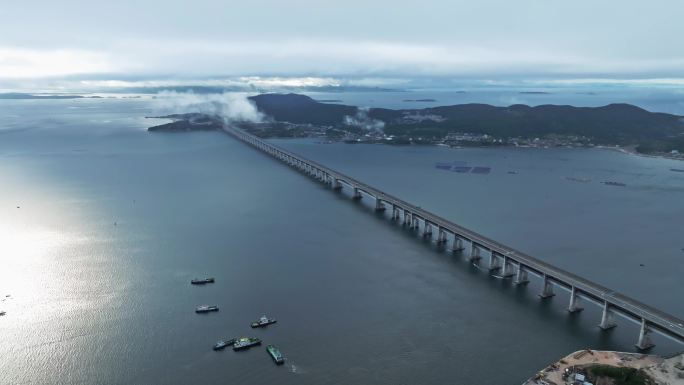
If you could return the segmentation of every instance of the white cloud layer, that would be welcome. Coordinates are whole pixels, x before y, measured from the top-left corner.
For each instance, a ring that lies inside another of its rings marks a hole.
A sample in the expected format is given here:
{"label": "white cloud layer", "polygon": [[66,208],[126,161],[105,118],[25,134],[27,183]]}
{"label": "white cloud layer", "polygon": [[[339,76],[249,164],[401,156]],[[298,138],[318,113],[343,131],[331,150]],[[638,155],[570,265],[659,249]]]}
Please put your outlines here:
{"label": "white cloud layer", "polygon": [[[652,74],[670,74],[684,77],[684,50],[681,56],[661,60],[650,58],[617,59],[600,55],[586,56],[571,52],[537,51],[520,46],[508,47],[480,47],[465,45],[418,44],[370,41],[354,42],[340,41],[300,40],[283,42],[245,41],[232,43],[203,41],[147,41],[113,44],[108,51],[64,50],[32,50],[0,47],[0,78],[32,78],[77,75],[154,76],[160,74],[178,76],[196,76],[219,75],[241,77],[241,82],[250,82],[259,87],[295,85],[289,77],[297,77],[296,85],[317,85],[334,83],[334,78],[341,76],[491,76],[554,76],[606,74],[621,76]],[[243,76],[253,74],[272,74],[276,77]]]}
{"label": "white cloud layer", "polygon": [[181,77],[190,78],[260,76],[250,82],[267,88],[273,84],[258,84],[266,77],[285,86],[293,76],[300,83],[328,82],[343,77],[367,78],[388,77],[491,77],[684,78],[684,26],[679,17],[684,11],[684,3],[679,0],[648,2],[609,0],[542,1],[538,0],[429,0],[418,2],[339,0],[320,1],[306,0],[254,0],[247,2],[212,0],[194,0],[191,5],[181,0],[127,0],[94,3],[90,0],[27,0],[19,2],[5,2],[0,9],[0,89],[3,80],[81,76],[102,79]]}

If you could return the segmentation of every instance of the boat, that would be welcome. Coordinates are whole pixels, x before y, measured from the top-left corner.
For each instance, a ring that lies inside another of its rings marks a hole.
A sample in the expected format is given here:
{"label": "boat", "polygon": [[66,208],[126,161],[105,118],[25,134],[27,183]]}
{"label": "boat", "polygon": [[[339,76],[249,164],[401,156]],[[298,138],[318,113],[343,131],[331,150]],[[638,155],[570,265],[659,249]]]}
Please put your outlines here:
{"label": "boat", "polygon": [[0,316],[3,316],[7,313],[5,311],[0,311]]}
{"label": "boat", "polygon": [[670,171],[677,172],[684,172],[684,169],[671,168]]}
{"label": "boat", "polygon": [[585,183],[590,182],[590,179],[586,178],[567,177],[564,178],[567,180],[572,181]]}
{"label": "boat", "polygon": [[196,313],[204,313],[208,312],[217,311],[219,310],[218,306],[214,305],[201,305],[196,308]]}
{"label": "boat", "polygon": [[284,359],[281,353],[278,348],[273,345],[268,345],[266,349],[269,354],[277,365],[280,365],[284,363]]}
{"label": "boat", "polygon": [[250,324],[252,328],[264,327],[277,322],[276,319],[269,319],[267,316],[263,315],[260,319]]}
{"label": "boat", "polygon": [[253,346],[259,345],[261,344],[261,340],[259,338],[244,337],[237,339],[233,344],[233,350],[235,351],[247,349]]}
{"label": "boat", "polygon": [[613,186],[619,186],[623,187],[627,185],[624,183],[612,181],[604,181],[603,184]]}
{"label": "boat", "polygon": [[228,346],[233,345],[236,341],[235,337],[231,339],[225,340],[220,340],[213,346],[213,350],[218,351],[218,350],[222,350]]}
{"label": "boat", "polygon": [[191,280],[191,284],[196,285],[203,285],[209,283],[214,283],[214,278],[206,278],[200,279],[196,278]]}

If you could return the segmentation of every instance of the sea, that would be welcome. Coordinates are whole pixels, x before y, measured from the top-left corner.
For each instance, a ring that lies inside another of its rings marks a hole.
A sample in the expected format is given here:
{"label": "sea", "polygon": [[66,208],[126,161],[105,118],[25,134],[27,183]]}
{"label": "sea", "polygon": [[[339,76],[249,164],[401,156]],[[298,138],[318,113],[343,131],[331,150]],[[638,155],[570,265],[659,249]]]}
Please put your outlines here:
{"label": "sea", "polygon": [[[488,274],[482,268],[389,220],[389,213],[376,214],[368,198],[355,203],[347,190],[338,193],[222,133],[147,133],[146,128],[159,122],[144,118],[158,113],[152,99],[0,100],[0,312],[0,384],[483,384],[519,384],[548,364],[573,351],[586,348],[633,351],[639,326],[618,317],[619,327],[605,333],[598,328],[599,308],[585,301],[583,313],[567,314],[568,294],[558,288],[552,299],[540,300],[537,280],[524,287]],[[525,252],[683,318],[684,235],[684,174],[670,170],[684,167],[681,161],[641,157],[603,149],[536,148],[456,149],[433,146],[401,146],[331,143],[318,139],[276,139],[272,141]],[[496,95],[466,98],[455,90],[451,96],[426,91],[422,94],[388,93],[311,94],[316,99],[339,99],[351,104],[393,107],[428,104],[403,100],[433,97],[438,105],[453,102],[495,102]],[[217,340],[243,336],[260,337],[263,345],[241,352],[211,350]],[[637,92],[632,100],[613,98],[609,102],[647,100],[651,109],[684,114],[681,100],[673,96],[660,103]],[[566,99],[540,94],[510,94],[523,101],[591,103],[595,95],[573,94]],[[667,355],[683,350],[681,344],[655,334],[653,353]],[[287,360],[277,367],[265,351],[268,344],[277,345]],[[250,323],[265,314],[279,321],[265,329],[250,329]],[[437,164],[489,168],[488,173],[454,172]],[[196,305],[219,305],[218,313],[195,314]],[[215,277],[215,284],[191,286],[191,278]],[[500,105],[512,101],[499,95]]]}

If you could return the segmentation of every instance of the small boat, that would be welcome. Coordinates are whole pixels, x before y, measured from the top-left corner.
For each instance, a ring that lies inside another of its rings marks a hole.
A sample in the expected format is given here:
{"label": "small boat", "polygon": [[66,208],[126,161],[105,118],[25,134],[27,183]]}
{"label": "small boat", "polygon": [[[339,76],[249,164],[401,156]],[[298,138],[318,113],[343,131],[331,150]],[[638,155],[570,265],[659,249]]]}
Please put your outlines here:
{"label": "small boat", "polygon": [[281,353],[278,348],[273,345],[268,345],[266,349],[269,354],[277,365],[280,365],[284,363],[284,359]]}
{"label": "small boat", "polygon": [[227,346],[232,345],[238,340],[234,338],[227,340],[220,340],[213,346],[213,350],[218,351],[218,350],[222,350],[227,347]]}
{"label": "small boat", "polygon": [[591,179],[585,178],[567,177],[564,178],[571,181],[586,183],[591,181],[589,180]]}
{"label": "small boat", "polygon": [[191,284],[196,285],[203,285],[209,283],[214,283],[214,278],[206,278],[200,279],[196,278],[191,280]]}
{"label": "small boat", "polygon": [[604,181],[603,184],[613,186],[619,186],[623,187],[627,185],[624,183],[612,181]]}
{"label": "small boat", "polygon": [[196,313],[204,313],[208,312],[217,311],[219,310],[218,306],[214,305],[201,305],[196,308]]}
{"label": "small boat", "polygon": [[263,315],[260,319],[250,324],[252,328],[264,327],[271,324],[275,323],[278,321],[275,319],[269,319],[267,316]]}
{"label": "small boat", "polygon": [[253,346],[259,345],[261,344],[261,340],[259,338],[243,337],[235,341],[233,345],[233,350],[235,351],[247,349]]}
{"label": "small boat", "polygon": [[7,313],[5,311],[0,311],[0,316],[3,316]]}
{"label": "small boat", "polygon": [[684,169],[671,168],[670,171],[677,172],[684,172]]}

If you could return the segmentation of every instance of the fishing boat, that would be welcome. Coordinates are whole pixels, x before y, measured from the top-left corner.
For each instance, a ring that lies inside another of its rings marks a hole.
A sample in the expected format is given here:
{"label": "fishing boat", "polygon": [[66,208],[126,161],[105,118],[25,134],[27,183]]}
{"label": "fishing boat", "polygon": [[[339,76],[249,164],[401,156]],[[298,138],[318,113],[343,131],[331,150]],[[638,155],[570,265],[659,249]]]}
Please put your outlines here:
{"label": "fishing boat", "polygon": [[218,350],[222,350],[228,346],[232,345],[238,340],[234,338],[231,339],[225,340],[220,340],[213,346],[213,350],[218,351]]}
{"label": "fishing boat", "polygon": [[203,285],[209,283],[214,283],[214,278],[206,278],[200,279],[196,278],[191,280],[191,284],[196,285]]}
{"label": "fishing boat", "polygon": [[247,349],[253,346],[259,345],[261,344],[261,340],[259,338],[243,337],[236,340],[233,345],[233,350],[235,351]]}
{"label": "fishing boat", "polygon": [[277,322],[276,319],[269,319],[267,316],[263,315],[260,319],[250,324],[252,328],[264,327]]}
{"label": "fishing boat", "polygon": [[218,306],[214,305],[201,305],[196,308],[196,313],[205,313],[209,312],[218,311],[219,310]]}
{"label": "fishing boat", "polygon": [[280,365],[284,363],[284,359],[281,353],[278,348],[273,345],[268,345],[266,349],[269,354],[277,365]]}

